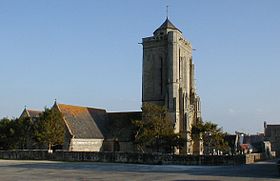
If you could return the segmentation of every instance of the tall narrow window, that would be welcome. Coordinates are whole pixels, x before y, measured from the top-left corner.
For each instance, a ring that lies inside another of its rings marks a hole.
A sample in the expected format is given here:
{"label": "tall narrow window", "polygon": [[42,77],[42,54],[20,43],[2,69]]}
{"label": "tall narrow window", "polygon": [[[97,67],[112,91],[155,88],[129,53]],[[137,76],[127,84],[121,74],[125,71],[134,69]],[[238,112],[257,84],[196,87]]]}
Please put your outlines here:
{"label": "tall narrow window", "polygon": [[187,113],[184,114],[183,125],[183,130],[186,131],[187,129]]}
{"label": "tall narrow window", "polygon": [[160,84],[161,96],[163,93],[163,59],[161,56],[160,61]]}
{"label": "tall narrow window", "polygon": [[180,56],[179,63],[179,81],[181,78],[181,58]]}
{"label": "tall narrow window", "polygon": [[166,92],[167,102],[167,107],[169,110],[170,106],[169,97],[169,93],[168,88]]}
{"label": "tall narrow window", "polygon": [[173,98],[173,111],[176,111],[176,98]]}
{"label": "tall narrow window", "polygon": [[180,47],[179,49],[179,72],[178,70],[179,74],[179,81],[181,78],[181,58]]}

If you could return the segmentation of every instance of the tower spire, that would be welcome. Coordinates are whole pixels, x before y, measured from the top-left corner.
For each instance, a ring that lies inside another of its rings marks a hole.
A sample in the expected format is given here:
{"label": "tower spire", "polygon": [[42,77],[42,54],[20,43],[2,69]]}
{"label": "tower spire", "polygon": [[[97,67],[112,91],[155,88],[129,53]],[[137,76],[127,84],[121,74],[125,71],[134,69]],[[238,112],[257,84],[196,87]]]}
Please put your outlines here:
{"label": "tower spire", "polygon": [[169,17],[169,5],[166,5],[166,19],[170,18]]}

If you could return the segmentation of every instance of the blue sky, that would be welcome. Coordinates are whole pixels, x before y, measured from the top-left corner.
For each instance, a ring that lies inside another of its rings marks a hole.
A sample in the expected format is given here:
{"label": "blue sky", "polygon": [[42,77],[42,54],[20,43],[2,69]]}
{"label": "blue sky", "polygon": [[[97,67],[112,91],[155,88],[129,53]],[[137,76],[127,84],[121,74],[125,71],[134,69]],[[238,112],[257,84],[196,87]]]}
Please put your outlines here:
{"label": "blue sky", "polygon": [[237,130],[249,133],[255,133],[263,130],[263,121],[270,123],[280,123],[279,114],[280,68],[280,1],[274,0],[213,0],[209,1],[201,0],[144,0],[140,1],[122,0],[118,1],[114,0],[95,1],[91,0],[0,0],[0,82],[1,86],[0,99],[0,118],[5,116],[12,117],[19,116],[25,105],[32,109],[42,109],[46,106],[50,107],[56,99],[61,103],[104,108],[110,111],[139,110],[141,105],[141,75],[142,55],[141,38],[152,35],[153,31],[162,24],[166,17],[165,6],[169,5],[169,18],[180,29],[196,50],[192,55],[196,66],[197,91],[201,97],[203,119],[218,123],[224,130],[232,133]]}

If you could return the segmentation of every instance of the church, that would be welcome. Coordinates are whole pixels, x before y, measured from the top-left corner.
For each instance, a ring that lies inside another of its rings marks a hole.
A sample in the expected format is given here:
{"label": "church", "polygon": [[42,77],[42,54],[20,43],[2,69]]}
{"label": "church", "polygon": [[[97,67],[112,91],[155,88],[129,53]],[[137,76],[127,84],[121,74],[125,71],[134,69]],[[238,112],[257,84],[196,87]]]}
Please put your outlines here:
{"label": "church", "polygon": [[[202,154],[203,150],[202,140],[192,140],[191,135],[192,126],[201,120],[201,116],[200,99],[196,92],[194,72],[195,72],[192,54],[192,47],[190,42],[184,38],[182,33],[167,17],[163,24],[153,32],[152,36],[143,38],[141,43],[143,47],[142,82],[142,104],[149,103],[166,107],[168,111],[168,117],[174,122],[174,132],[183,134],[188,140],[184,149],[176,150],[176,154]],[[63,150],[76,151],[122,151],[132,152],[136,151],[132,142],[132,133],[130,127],[132,119],[141,119],[141,112],[122,112],[112,113],[108,112],[104,109],[98,109],[71,105],[59,104],[55,103],[53,109],[59,110],[62,114],[64,119],[66,130],[65,142],[63,146]],[[33,118],[33,115],[38,117],[38,112],[25,109],[21,116]],[[118,147],[116,150],[114,145],[117,141]]]}

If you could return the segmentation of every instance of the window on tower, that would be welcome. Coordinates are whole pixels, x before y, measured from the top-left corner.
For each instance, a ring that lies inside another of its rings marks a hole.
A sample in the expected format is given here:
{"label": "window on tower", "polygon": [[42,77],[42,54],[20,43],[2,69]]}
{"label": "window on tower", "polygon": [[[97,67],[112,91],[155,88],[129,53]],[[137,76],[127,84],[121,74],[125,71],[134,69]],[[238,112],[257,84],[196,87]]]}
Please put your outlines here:
{"label": "window on tower", "polygon": [[173,110],[176,111],[176,98],[173,98]]}
{"label": "window on tower", "polygon": [[163,93],[163,59],[164,58],[160,57],[160,86],[161,96]]}
{"label": "window on tower", "polygon": [[187,129],[187,113],[184,114],[183,125],[183,131],[186,131]]}

